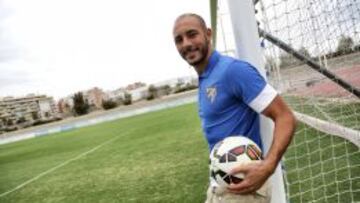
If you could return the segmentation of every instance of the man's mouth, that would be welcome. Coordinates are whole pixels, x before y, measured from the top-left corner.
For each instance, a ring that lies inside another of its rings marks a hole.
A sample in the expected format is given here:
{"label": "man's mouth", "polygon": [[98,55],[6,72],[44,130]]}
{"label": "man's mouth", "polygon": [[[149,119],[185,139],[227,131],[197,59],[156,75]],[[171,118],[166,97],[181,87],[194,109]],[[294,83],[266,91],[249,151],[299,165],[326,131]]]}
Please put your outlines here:
{"label": "man's mouth", "polygon": [[193,48],[195,49],[187,50],[184,54],[186,57],[193,56],[193,54],[194,54],[199,50],[197,48]]}

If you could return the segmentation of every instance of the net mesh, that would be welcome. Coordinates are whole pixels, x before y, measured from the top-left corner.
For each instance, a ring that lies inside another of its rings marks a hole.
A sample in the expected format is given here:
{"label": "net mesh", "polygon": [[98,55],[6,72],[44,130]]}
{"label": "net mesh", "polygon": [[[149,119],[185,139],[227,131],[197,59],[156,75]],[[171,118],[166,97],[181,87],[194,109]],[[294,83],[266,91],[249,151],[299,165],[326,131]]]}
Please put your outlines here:
{"label": "net mesh", "polygon": [[[275,44],[269,42],[265,39],[261,39],[260,43],[263,48],[265,66],[269,81],[282,95],[295,112],[300,122],[293,140],[285,155],[284,162],[286,173],[287,196],[290,202],[360,202],[360,151],[358,146],[360,139],[360,100],[350,92],[313,69],[302,61],[295,58],[289,53],[283,51]],[[256,4],[256,18],[260,28],[283,41],[294,49],[346,81],[355,89],[360,87],[360,0],[259,0]],[[235,46],[228,6],[226,1],[219,1],[217,17],[217,50],[235,57]]]}

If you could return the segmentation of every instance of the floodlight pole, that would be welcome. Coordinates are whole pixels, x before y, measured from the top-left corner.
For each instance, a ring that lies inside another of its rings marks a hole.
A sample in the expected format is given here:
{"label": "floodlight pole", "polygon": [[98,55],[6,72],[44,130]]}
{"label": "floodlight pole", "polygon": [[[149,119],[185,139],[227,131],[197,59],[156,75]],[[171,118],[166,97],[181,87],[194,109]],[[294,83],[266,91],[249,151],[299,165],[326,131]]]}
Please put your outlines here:
{"label": "floodlight pole", "polygon": [[[255,9],[253,0],[228,0],[229,7],[232,24],[236,47],[236,54],[239,59],[247,61],[259,70],[263,77],[266,78],[266,73],[264,67],[263,53],[262,53],[257,25],[255,17]],[[286,203],[286,197],[283,176],[280,164],[279,164],[271,177],[272,193],[271,203]],[[271,145],[273,138],[273,133],[274,125],[272,121],[261,114],[260,123],[260,128],[261,136],[265,153],[267,153]]]}

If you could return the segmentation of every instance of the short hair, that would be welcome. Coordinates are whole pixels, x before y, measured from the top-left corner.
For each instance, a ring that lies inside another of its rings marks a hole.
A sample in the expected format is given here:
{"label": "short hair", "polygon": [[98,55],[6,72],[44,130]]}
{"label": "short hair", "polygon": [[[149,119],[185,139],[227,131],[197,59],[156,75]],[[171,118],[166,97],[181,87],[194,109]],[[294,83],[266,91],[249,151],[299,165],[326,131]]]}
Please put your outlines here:
{"label": "short hair", "polygon": [[203,30],[207,30],[207,26],[204,20],[200,15],[193,13],[185,13],[177,17],[176,21],[174,22],[176,22],[182,19],[182,18],[189,17],[193,17],[197,19],[200,24],[200,25]]}

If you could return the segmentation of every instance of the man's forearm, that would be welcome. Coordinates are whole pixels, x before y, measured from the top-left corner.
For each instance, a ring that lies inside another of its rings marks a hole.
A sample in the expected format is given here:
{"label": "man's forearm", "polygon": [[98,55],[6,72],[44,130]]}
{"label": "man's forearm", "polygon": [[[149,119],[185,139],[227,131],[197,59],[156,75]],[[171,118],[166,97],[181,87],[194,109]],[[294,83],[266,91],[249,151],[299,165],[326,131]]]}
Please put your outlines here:
{"label": "man's forearm", "polygon": [[272,118],[274,120],[275,126],[274,132],[273,141],[270,148],[268,153],[264,161],[268,164],[271,171],[272,174],[280,161],[287,148],[291,141],[294,133],[296,124],[296,120],[294,116],[291,112],[292,111],[288,111],[284,113],[283,114],[283,115]]}

